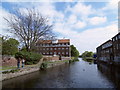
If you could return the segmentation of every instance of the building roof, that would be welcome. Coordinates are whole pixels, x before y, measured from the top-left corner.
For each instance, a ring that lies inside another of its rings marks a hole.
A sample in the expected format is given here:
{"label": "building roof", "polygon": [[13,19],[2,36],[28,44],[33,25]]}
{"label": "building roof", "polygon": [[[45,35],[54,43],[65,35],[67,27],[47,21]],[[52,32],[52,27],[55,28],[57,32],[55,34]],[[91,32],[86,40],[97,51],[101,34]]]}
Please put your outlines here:
{"label": "building roof", "polygon": [[[58,38],[57,43],[69,43],[70,41],[70,39],[59,39]],[[54,43],[52,41],[54,40],[40,40],[36,43]]]}
{"label": "building roof", "polygon": [[106,44],[108,43],[112,43],[112,39],[111,41],[110,39],[108,40],[99,46],[97,48],[101,47]]}
{"label": "building roof", "polygon": [[60,39],[59,38],[58,43],[69,43],[70,41],[70,39]]}
{"label": "building roof", "polygon": [[52,40],[40,40],[36,43],[52,43]]}
{"label": "building roof", "polygon": [[112,39],[118,36],[119,34],[120,36],[120,31],[118,34],[113,37],[112,38]]}

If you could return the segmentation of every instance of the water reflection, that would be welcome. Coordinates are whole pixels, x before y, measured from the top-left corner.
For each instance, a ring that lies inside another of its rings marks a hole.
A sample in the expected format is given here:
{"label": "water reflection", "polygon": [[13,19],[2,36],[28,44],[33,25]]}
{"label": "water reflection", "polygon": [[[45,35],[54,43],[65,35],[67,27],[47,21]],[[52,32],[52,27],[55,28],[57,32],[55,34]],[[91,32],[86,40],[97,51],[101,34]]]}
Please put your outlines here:
{"label": "water reflection", "polygon": [[[117,79],[120,79],[118,72],[119,71],[114,71],[113,67],[112,70],[112,72],[108,70],[106,66],[98,65],[97,67],[97,64],[87,62],[80,59],[80,61],[79,62],[75,62],[70,64],[65,64],[52,68],[50,68],[44,71],[39,71],[29,74],[25,75],[15,78],[9,80],[3,81],[3,88],[110,88],[119,87],[120,84],[118,84],[120,81],[120,80],[118,82]],[[112,81],[111,78],[115,78]],[[108,78],[109,76],[110,78]],[[109,73],[106,73],[107,72]]]}
{"label": "water reflection", "polygon": [[120,90],[120,68],[118,67],[112,66],[108,65],[110,66],[107,65],[98,63],[97,66],[99,71],[107,78],[108,78],[109,81],[110,79],[111,83],[112,81],[116,88],[118,88]]}

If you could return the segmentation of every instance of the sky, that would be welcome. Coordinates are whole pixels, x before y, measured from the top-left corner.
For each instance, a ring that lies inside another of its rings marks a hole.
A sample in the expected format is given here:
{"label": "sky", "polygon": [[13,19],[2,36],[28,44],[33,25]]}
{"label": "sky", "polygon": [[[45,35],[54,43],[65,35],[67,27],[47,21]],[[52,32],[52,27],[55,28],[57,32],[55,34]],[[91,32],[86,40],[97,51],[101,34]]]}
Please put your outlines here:
{"label": "sky", "polygon": [[12,13],[14,9],[18,9],[25,12],[25,8],[34,8],[38,10],[41,14],[46,16],[48,17],[50,22],[49,23],[54,25],[53,30],[57,36],[57,38],[61,39],[63,38],[70,39],[70,43],[74,45],[78,49],[80,53],[83,53],[85,51],[91,51],[95,52],[97,47],[106,41],[110,39],[118,33],[118,0],[113,0],[101,1],[101,2],[93,0],[89,0],[89,2],[85,0],[84,1],[80,0],[79,2],[75,0],[62,0],[58,2],[54,1],[56,0],[51,1],[47,0],[46,2],[44,1],[37,0],[36,2],[31,0],[31,2],[27,0],[24,0],[24,2],[19,0],[4,0],[0,5],[1,6],[0,11],[0,25],[1,31],[0,29],[0,34],[8,35],[8,34],[12,36],[7,30],[8,27],[7,26],[6,21],[2,18],[4,17],[8,17],[10,14],[11,11]]}

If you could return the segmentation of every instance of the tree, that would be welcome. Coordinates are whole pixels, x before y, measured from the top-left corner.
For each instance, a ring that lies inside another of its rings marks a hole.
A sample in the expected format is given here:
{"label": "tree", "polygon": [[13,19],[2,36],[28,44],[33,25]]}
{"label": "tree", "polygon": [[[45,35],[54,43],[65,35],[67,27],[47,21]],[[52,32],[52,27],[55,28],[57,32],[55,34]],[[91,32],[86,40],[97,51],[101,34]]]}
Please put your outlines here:
{"label": "tree", "polygon": [[18,52],[18,47],[19,43],[16,39],[10,38],[8,40],[2,39],[2,54],[5,55],[16,55],[14,54]]}
{"label": "tree", "polygon": [[94,52],[93,54],[93,52],[85,51],[82,55],[83,58],[88,57],[93,57]]}
{"label": "tree", "polygon": [[79,52],[74,45],[72,45],[70,46],[71,50],[71,56],[76,57],[80,56],[79,55]]}
{"label": "tree", "polygon": [[25,12],[20,10],[18,10],[14,11],[9,18],[5,18],[5,19],[8,23],[8,25],[12,30],[15,35],[22,41],[23,41],[23,42],[25,46],[27,51],[31,51],[33,48],[34,50],[35,44],[39,39],[48,39],[48,38],[50,39],[54,37],[54,35],[52,31],[52,29],[53,25],[50,25],[49,22],[48,18],[42,16],[38,10],[32,9],[25,9]]}

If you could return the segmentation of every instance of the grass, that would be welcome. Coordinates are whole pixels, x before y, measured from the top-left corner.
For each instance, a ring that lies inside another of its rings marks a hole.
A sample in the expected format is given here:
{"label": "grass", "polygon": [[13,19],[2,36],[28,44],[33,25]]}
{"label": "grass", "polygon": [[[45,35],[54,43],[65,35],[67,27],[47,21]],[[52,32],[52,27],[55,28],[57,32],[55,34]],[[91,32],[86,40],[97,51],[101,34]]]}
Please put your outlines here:
{"label": "grass", "polygon": [[68,60],[60,60],[56,61],[45,61],[41,64],[40,69],[46,69],[46,68],[50,66],[48,65],[54,64],[63,63],[61,62],[68,63],[70,61]]}
{"label": "grass", "polygon": [[25,67],[33,67],[38,65],[34,64],[32,65],[25,65]]}
{"label": "grass", "polygon": [[18,67],[14,67],[2,66],[0,69],[1,70],[7,70],[12,69],[16,69]]}

